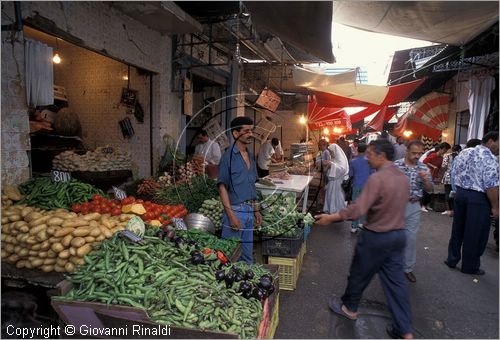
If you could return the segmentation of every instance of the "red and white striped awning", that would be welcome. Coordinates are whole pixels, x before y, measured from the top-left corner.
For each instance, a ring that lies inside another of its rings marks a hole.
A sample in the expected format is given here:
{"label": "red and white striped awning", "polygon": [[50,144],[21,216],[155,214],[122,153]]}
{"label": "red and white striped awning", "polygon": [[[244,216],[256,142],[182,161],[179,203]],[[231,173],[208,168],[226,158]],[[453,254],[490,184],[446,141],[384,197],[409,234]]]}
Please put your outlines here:
{"label": "red and white striped awning", "polygon": [[436,92],[432,92],[422,97],[413,104],[404,115],[399,118],[398,123],[395,128],[395,131],[400,134],[405,130],[410,130],[416,135],[423,135],[431,138],[436,139],[440,136],[442,131],[448,126],[448,115],[450,96],[447,94]]}

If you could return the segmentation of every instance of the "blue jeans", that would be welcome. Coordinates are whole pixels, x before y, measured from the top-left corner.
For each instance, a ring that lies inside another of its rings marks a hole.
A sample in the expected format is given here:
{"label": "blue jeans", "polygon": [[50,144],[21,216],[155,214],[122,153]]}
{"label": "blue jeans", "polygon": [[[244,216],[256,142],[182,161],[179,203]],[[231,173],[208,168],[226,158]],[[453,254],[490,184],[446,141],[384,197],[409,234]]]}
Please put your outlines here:
{"label": "blue jeans", "polygon": [[241,224],[241,230],[232,230],[227,214],[224,211],[222,222],[222,238],[224,239],[235,238],[240,240],[242,249],[242,254],[238,261],[242,261],[252,265],[253,261],[253,242],[254,220],[254,212],[253,207],[247,204],[231,205],[231,207]]}
{"label": "blue jeans", "polygon": [[[351,228],[358,228],[360,223],[363,224],[365,224],[366,220],[366,218],[367,217],[363,216],[356,220],[354,220],[352,221]],[[353,187],[352,190],[352,202],[354,202],[360,195],[362,191],[362,188]]]}
{"label": "blue jeans", "polygon": [[368,286],[375,274],[379,274],[390,312],[393,318],[395,330],[401,334],[412,332],[411,323],[411,309],[407,282],[403,273],[403,263],[404,257],[403,252],[406,241],[404,229],[378,233],[366,229],[361,231],[356,244],[355,253],[351,264],[347,287],[344,294],[341,298],[344,305],[351,311],[356,312],[364,290]]}

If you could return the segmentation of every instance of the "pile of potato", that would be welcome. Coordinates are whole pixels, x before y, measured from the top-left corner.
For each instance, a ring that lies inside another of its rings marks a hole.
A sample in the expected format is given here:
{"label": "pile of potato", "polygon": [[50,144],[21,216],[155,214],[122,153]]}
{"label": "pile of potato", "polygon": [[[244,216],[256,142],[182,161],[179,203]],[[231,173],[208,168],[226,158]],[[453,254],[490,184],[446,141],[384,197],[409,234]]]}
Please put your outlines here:
{"label": "pile of potato", "polygon": [[14,264],[19,268],[36,268],[46,272],[74,272],[77,266],[84,263],[83,257],[89,253],[99,242],[110,237],[117,231],[124,230],[128,220],[134,215],[124,214],[115,217],[108,214],[91,213],[84,215],[61,209],[47,211],[24,205],[11,205],[2,207],[1,215],[2,229],[1,240],[2,244],[1,255],[2,259]]}

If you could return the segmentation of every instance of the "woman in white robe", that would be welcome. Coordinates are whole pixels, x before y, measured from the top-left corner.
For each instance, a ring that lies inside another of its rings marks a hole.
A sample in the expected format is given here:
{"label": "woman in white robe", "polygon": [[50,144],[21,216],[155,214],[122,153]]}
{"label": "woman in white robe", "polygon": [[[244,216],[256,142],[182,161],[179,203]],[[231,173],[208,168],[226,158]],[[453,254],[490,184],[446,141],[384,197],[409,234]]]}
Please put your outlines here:
{"label": "woman in white robe", "polygon": [[328,182],[325,190],[326,192],[324,208],[323,209],[324,213],[332,214],[346,207],[344,192],[341,186],[344,179],[349,171],[349,166],[347,158],[340,146],[336,144],[331,144],[328,148],[332,156],[332,160],[327,174],[328,178]]}

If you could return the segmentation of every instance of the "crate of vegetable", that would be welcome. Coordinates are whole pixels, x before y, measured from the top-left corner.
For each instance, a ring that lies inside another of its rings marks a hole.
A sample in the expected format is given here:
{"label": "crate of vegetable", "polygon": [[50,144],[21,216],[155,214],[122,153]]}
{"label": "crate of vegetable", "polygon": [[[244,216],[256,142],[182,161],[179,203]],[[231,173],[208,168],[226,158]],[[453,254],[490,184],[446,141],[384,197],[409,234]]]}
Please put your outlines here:
{"label": "crate of vegetable", "polygon": [[[143,337],[196,338],[257,338],[261,323],[274,314],[272,308],[264,316],[264,306],[267,300],[269,306],[273,306],[279,287],[276,267],[271,271],[268,267],[239,263],[231,264],[208,249],[203,249],[196,243],[188,242],[185,238],[150,227],[146,232],[142,244],[136,244],[116,236],[102,243],[100,248],[85,258],[85,263],[75,274],[68,276],[71,288],[61,296],[52,298],[52,305],[62,320],[79,330],[81,325],[99,324],[105,327],[124,327],[131,330],[133,325],[146,326],[157,333],[139,334]],[[169,334],[159,334],[158,330],[169,329]]]}
{"label": "crate of vegetable", "polygon": [[299,254],[304,238],[303,230],[298,228],[295,229],[295,235],[291,236],[270,236],[262,235],[262,254],[268,256],[291,257],[295,257]]}

